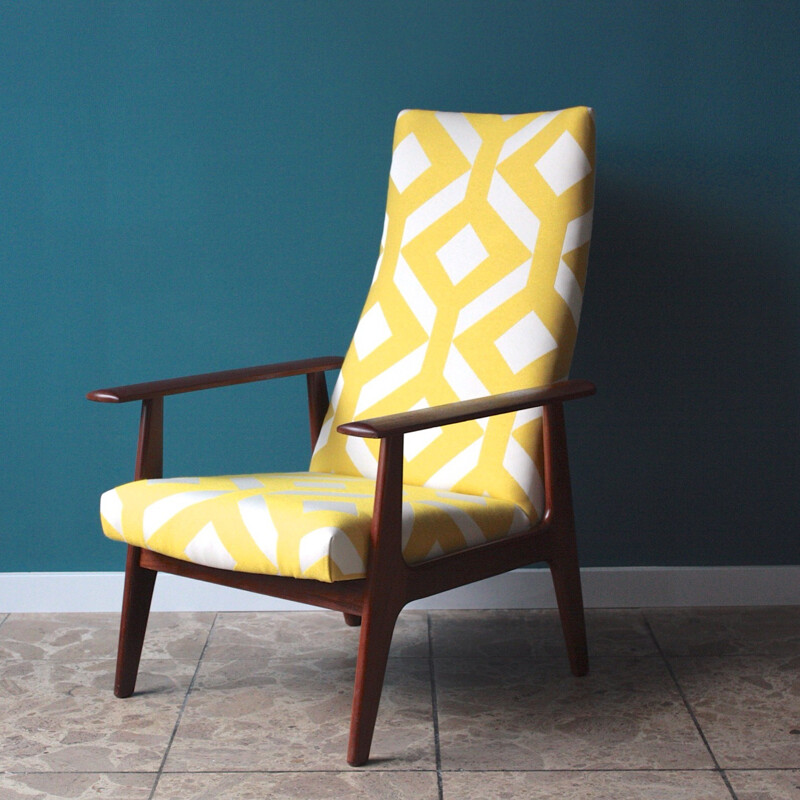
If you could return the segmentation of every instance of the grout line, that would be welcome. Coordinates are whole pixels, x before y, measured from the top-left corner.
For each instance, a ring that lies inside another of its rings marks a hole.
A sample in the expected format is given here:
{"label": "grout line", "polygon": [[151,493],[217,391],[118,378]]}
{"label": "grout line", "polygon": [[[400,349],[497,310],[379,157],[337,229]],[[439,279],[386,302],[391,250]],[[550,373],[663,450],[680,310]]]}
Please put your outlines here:
{"label": "grout line", "polygon": [[661,646],[656,637],[649,620],[644,614],[644,621],[647,629],[679,694],[713,762],[715,770],[725,784],[733,800],[738,800],[737,796],[727,776],[721,767],[701,727],[694,711],[683,689],[678,681],[671,664],[665,655]]}
{"label": "grout line", "polygon": [[[654,773],[717,773],[716,768],[688,768],[606,767],[581,769],[569,768],[535,769],[515,768],[511,769],[485,768],[478,769],[458,768],[441,771],[451,773],[477,774],[490,773],[520,773],[545,775],[551,773],[582,775],[597,773]],[[171,771],[168,775],[244,775],[317,774],[350,775],[354,774],[353,770],[335,769],[300,769],[296,770],[244,769],[229,769],[222,768],[210,770],[181,770]],[[62,770],[0,770],[0,776],[51,775],[157,775],[157,773],[139,770],[78,770],[74,771]],[[371,771],[366,769],[355,774],[423,774],[435,772],[433,769],[413,768],[382,769]],[[795,767],[765,767],[743,768],[737,767],[730,769],[723,769],[722,772],[780,772],[793,773],[799,770]]]}
{"label": "grout line", "polygon": [[178,713],[177,718],[165,750],[150,794],[147,800],[153,800],[157,787],[163,773],[167,758],[176,735],[191,692],[194,686],[207,648],[219,614],[215,613],[191,680]]}
{"label": "grout line", "polygon": [[432,707],[433,727],[435,751],[435,759],[438,795],[439,800],[444,800],[443,795],[443,782],[440,743],[439,732],[437,690],[435,676],[435,664],[433,656],[433,645],[431,617],[429,611],[426,615],[428,640],[428,655],[430,675]]}

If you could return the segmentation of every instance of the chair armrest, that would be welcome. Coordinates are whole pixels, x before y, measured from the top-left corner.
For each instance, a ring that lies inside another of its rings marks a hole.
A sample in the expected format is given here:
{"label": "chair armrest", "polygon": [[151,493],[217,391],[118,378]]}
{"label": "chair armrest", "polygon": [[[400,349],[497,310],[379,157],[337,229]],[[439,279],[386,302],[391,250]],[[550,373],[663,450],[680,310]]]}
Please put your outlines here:
{"label": "chair armrest", "polygon": [[290,376],[316,373],[339,368],[344,360],[339,356],[326,356],[209,373],[97,390],[87,393],[87,399],[99,402],[119,403],[158,397],[175,394]]}
{"label": "chair armrest", "polygon": [[400,413],[346,423],[336,428],[340,433],[368,438],[383,438],[494,415],[576,399],[595,394],[595,385],[586,380],[574,379],[529,389],[525,389]]}

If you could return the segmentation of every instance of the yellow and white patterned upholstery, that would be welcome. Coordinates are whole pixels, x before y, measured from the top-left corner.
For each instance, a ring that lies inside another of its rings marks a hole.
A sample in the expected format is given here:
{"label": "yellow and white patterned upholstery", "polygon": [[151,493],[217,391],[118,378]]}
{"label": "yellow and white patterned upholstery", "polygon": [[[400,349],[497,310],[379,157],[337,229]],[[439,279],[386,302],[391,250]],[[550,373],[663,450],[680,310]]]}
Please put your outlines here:
{"label": "yellow and white patterned upholstery", "polygon": [[[594,176],[594,125],[590,109],[572,108],[561,111],[507,116],[413,111],[402,112],[397,120],[383,238],[373,283],[332,397],[308,473],[138,481],[104,494],[101,513],[105,535],[181,559],[222,568],[331,581],[364,576],[379,442],[340,434],[335,427],[346,422],[550,383],[567,377],[580,313],[591,229]],[[405,559],[411,564],[526,528],[543,512],[541,409],[535,409],[414,433],[405,436],[403,540]]]}
{"label": "yellow and white patterned upholstery", "polygon": [[[219,568],[331,581],[364,577],[367,561],[375,481],[351,476],[311,473],[290,473],[160,479],[132,482],[102,494],[101,515],[106,536],[183,560]],[[450,551],[526,529],[530,524],[519,508],[505,501],[407,485],[403,491],[402,536],[405,559],[412,564],[442,554],[444,545]]]}
{"label": "yellow and white patterned upholstery", "polygon": [[[336,433],[336,427],[346,422],[550,383],[567,377],[583,295],[593,199],[593,120],[588,108],[575,108],[556,112],[510,116],[407,111],[397,121],[384,236],[374,281],[333,394],[331,406],[311,463],[312,470],[375,477],[378,442]],[[404,482],[510,500],[536,520],[542,513],[541,409],[536,409],[406,435]]]}

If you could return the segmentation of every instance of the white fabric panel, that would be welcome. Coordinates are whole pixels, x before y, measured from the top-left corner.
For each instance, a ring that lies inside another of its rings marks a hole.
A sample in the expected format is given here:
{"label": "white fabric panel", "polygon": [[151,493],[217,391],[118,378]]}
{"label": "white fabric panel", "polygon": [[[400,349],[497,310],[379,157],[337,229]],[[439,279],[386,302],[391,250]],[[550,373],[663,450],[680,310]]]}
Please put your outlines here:
{"label": "white fabric panel", "polygon": [[486,259],[489,254],[471,224],[467,224],[437,251],[436,255],[454,285],[458,284]]}
{"label": "white fabric panel", "polygon": [[391,337],[392,332],[379,302],[376,302],[360,319],[353,337],[353,343],[359,360],[363,360],[377,348]]}
{"label": "white fabric panel", "polygon": [[114,489],[102,493],[100,503],[100,510],[101,514],[112,528],[121,536],[123,536],[122,527],[122,500]]}
{"label": "white fabric panel", "polygon": [[450,137],[472,166],[482,143],[481,137],[463,113],[451,112],[436,112],[436,118],[445,129]]}
{"label": "white fabric panel", "polygon": [[401,254],[398,258],[393,280],[399,292],[427,335],[430,336],[437,313],[437,308]]}
{"label": "white fabric panel", "polygon": [[256,478],[251,476],[232,476],[230,479],[238,489],[243,490],[259,488],[263,487],[263,482]]}
{"label": "white fabric panel", "polygon": [[[498,160],[498,164],[500,164],[518,150],[529,142],[555,118],[560,111],[543,113],[534,119],[515,134],[507,139],[502,148]],[[506,117],[510,119],[513,115]]]}
{"label": "white fabric panel", "polygon": [[239,501],[237,505],[244,524],[250,535],[260,550],[277,569],[278,563],[277,547],[278,543],[278,532],[269,512],[265,498],[261,495],[252,495]]}
{"label": "white fabric panel", "polygon": [[558,348],[557,343],[535,312],[531,311],[495,340],[495,345],[514,375],[546,354]]}
{"label": "white fabric panel", "polygon": [[534,213],[499,174],[495,172],[488,192],[488,202],[515,236],[519,239],[531,254],[534,252],[540,226],[540,222]]}
{"label": "white fabric panel", "polygon": [[401,241],[401,247],[406,245],[422,232],[456,206],[464,199],[469,181],[470,173],[468,172],[455,180],[419,207],[406,218]]}
{"label": "white fabric panel", "polygon": [[477,545],[485,542],[486,538],[481,529],[475,521],[464,510],[452,505],[442,502],[425,500],[420,502],[422,504],[435,507],[448,515],[457,526],[464,537],[465,543],[469,546]]}
{"label": "white fabric panel", "polygon": [[185,548],[184,553],[191,562],[210,567],[227,570],[235,569],[236,562],[222,542],[213,524],[209,522],[201,529]]}
{"label": "white fabric panel", "polygon": [[453,335],[457,336],[490,314],[511,298],[524,289],[529,278],[532,259],[529,259],[469,303],[462,307],[459,313]]}
{"label": "white fabric panel", "polygon": [[401,194],[430,167],[431,163],[429,159],[414,133],[411,133],[399,143],[395,150],[389,176]]}
{"label": "white fabric panel", "polygon": [[459,453],[426,481],[424,485],[434,488],[443,489],[450,489],[455,485],[477,466],[480,454],[483,439],[479,438]]}
{"label": "white fabric panel", "polygon": [[427,341],[425,343],[364,384],[361,389],[354,413],[357,418],[364,411],[380,401],[415,377],[421,371],[427,347]]}
{"label": "white fabric panel", "polygon": [[348,436],[345,447],[347,453],[349,457],[358,471],[362,476],[374,479],[377,474],[377,460],[362,437],[352,436]]}
{"label": "white fabric panel", "polygon": [[552,146],[540,157],[535,166],[555,194],[559,196],[586,177],[591,171],[591,165],[583,150],[568,130],[564,132]]}
{"label": "white fabric panel", "polygon": [[562,261],[559,266],[554,285],[554,289],[562,298],[569,308],[575,324],[577,328],[579,323],[583,297],[583,293],[571,269]]}
{"label": "white fabric panel", "polygon": [[503,466],[525,493],[540,518],[543,512],[544,488],[542,480],[535,463],[513,435],[509,439],[503,462]]}
{"label": "white fabric panel", "polygon": [[149,540],[156,531],[164,525],[167,521],[186,508],[225,493],[224,491],[213,490],[201,490],[176,494],[160,499],[145,509],[143,516],[143,534],[145,541]]}
{"label": "white fabric panel", "polygon": [[354,516],[358,516],[358,512],[355,503],[335,500],[303,500],[303,513],[309,513],[317,511],[332,511],[340,513],[345,513]]}

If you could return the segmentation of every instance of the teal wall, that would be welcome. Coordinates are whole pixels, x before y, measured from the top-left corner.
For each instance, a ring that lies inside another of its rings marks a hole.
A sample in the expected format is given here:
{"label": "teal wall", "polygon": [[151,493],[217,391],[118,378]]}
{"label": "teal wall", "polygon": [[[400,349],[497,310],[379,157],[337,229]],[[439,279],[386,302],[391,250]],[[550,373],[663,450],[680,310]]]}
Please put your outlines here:
{"label": "teal wall", "polygon": [[[0,2],[0,381],[2,500],[0,571],[113,570],[123,567],[123,549],[100,536],[97,494],[132,475],[138,407],[91,404],[83,395],[101,386],[344,351],[363,302],[379,246],[394,116],[404,106],[509,113],[584,104],[595,106],[599,133],[596,225],[583,322],[573,374],[597,381],[599,394],[569,409],[580,547],[585,565],[707,565],[800,563],[797,502],[800,448],[800,273],[796,242],[800,204],[800,62],[797,45],[800,4],[759,2],[375,2]],[[167,401],[166,471],[171,474],[304,468],[308,461],[303,379],[175,397]]]}

